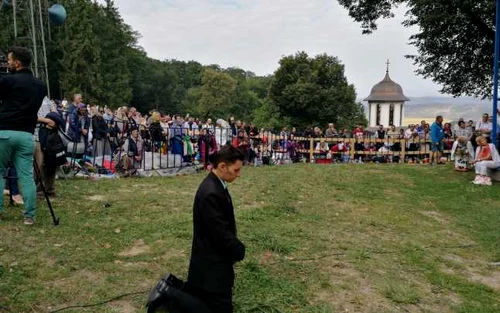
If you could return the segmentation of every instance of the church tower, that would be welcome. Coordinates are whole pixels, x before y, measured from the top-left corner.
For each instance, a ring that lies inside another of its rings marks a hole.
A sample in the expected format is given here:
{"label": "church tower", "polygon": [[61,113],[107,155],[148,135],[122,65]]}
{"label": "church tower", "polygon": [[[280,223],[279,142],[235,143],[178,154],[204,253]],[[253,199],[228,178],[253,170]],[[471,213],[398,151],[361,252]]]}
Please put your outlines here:
{"label": "church tower", "polygon": [[386,128],[392,125],[398,127],[402,126],[404,118],[404,103],[411,100],[405,96],[400,85],[391,80],[389,73],[389,61],[387,61],[387,65],[386,74],[383,80],[375,85],[371,90],[370,95],[363,101],[368,101],[368,112],[369,127],[375,127],[378,125],[382,125]]}

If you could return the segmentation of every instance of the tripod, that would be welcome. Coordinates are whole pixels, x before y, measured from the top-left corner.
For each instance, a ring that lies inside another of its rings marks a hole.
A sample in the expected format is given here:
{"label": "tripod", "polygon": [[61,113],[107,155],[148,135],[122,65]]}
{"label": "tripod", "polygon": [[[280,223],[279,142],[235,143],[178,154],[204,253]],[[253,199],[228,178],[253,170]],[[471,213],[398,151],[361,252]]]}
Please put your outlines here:
{"label": "tripod", "polygon": [[10,176],[11,169],[13,168],[11,164],[9,163],[6,168],[6,173],[3,179],[6,179],[8,182],[9,194],[9,204],[11,207],[14,206],[13,193],[13,183],[12,179],[17,177]]}
{"label": "tripod", "polygon": [[[54,212],[51,201],[50,200],[41,176],[41,174],[36,160],[35,158],[33,159],[34,163],[35,174],[37,178],[37,182],[39,183],[50,211],[52,219],[54,226],[60,225],[59,224],[59,218],[57,218]],[[9,187],[10,193],[9,191],[10,199],[10,205],[13,206],[14,202],[13,203],[12,192],[12,179],[17,177],[10,176],[8,173],[10,173],[10,169],[14,166],[10,163],[8,164],[7,165],[7,169],[6,173],[7,173],[4,177],[4,179],[8,179],[9,183]]]}

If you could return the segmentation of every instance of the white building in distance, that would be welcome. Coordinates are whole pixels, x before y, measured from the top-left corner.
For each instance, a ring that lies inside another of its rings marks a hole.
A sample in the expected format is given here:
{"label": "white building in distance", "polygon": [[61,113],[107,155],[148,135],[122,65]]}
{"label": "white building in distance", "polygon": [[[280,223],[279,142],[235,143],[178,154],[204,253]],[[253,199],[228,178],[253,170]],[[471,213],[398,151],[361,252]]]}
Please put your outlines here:
{"label": "white building in distance", "polygon": [[367,118],[369,122],[369,127],[377,127],[378,125],[382,125],[386,128],[392,125],[399,127],[403,125],[404,115],[404,103],[411,100],[404,95],[404,94],[401,86],[393,81],[389,76],[389,62],[387,62],[387,67],[386,74],[383,80],[375,85],[371,90],[370,96],[363,100],[368,102]]}

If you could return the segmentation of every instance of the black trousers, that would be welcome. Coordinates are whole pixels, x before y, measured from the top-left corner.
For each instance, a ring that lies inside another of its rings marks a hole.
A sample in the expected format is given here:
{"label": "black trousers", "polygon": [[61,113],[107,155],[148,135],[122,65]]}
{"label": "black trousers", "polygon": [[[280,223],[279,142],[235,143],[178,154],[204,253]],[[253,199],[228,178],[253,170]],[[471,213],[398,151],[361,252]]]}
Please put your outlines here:
{"label": "black trousers", "polygon": [[173,298],[172,302],[166,305],[165,308],[171,313],[233,313],[232,293],[225,293],[221,294],[217,293],[211,293],[196,287],[190,286],[187,282],[183,289],[175,289],[172,293]]}

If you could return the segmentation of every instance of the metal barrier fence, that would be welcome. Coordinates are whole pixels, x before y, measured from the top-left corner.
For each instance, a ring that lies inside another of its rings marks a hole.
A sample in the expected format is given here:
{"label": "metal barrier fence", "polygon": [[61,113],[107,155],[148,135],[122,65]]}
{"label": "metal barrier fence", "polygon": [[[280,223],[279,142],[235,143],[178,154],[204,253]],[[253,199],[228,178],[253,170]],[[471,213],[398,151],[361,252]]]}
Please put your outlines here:
{"label": "metal barrier fence", "polygon": [[[356,138],[314,138],[294,136],[293,134],[275,134],[265,131],[258,134],[250,132],[250,136],[243,136],[231,128],[215,126],[200,130],[196,124],[171,125],[164,128],[158,123],[147,126],[121,121],[110,123],[96,123],[92,122],[93,127],[87,136],[80,136],[78,143],[69,134],[62,134],[62,138],[67,141],[67,151],[69,164],[79,170],[85,170],[85,163],[94,167],[101,173],[113,173],[118,170],[141,170],[145,171],[189,167],[194,165],[209,166],[210,156],[223,145],[228,143],[242,150],[246,157],[246,164],[281,164],[301,162],[329,163],[352,162],[404,163],[428,162],[430,151],[430,138],[415,137],[410,139],[389,138],[379,139],[371,134]],[[448,158],[454,139],[450,138],[444,141],[445,150],[443,156]],[[138,140],[133,140],[131,129],[138,128]]]}

